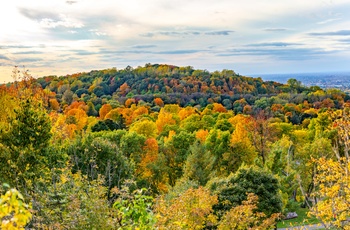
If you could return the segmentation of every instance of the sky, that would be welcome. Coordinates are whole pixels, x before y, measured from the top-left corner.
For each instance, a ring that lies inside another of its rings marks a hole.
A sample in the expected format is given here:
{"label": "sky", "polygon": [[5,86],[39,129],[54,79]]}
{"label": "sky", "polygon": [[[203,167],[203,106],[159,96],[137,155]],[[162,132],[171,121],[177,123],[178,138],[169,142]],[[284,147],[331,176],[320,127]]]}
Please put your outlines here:
{"label": "sky", "polygon": [[147,63],[170,64],[180,66],[192,66],[196,69],[205,69],[210,71],[230,69],[242,75],[248,76],[252,74],[350,71],[350,0],[172,0],[12,0],[2,2],[0,9],[0,83],[10,81],[13,67],[18,65],[21,70],[29,70],[32,76],[62,75],[116,67],[120,69],[130,66],[134,67],[143,66]]}

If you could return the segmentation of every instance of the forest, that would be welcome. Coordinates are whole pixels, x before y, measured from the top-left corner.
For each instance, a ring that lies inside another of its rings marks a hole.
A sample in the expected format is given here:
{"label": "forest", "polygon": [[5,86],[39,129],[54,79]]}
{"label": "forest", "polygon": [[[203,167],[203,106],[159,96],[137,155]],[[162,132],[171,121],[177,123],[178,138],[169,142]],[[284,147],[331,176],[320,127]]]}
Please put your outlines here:
{"label": "forest", "polygon": [[14,67],[12,83],[0,85],[0,209],[1,229],[274,229],[277,223],[299,207],[308,208],[309,215],[314,216],[326,228],[349,229],[350,203],[350,136],[350,96],[337,89],[322,89],[317,86],[307,87],[292,77],[286,84],[238,75],[232,70],[210,71],[170,65],[147,64],[143,67],[99,70],[63,76],[48,76],[36,79],[26,72]]}

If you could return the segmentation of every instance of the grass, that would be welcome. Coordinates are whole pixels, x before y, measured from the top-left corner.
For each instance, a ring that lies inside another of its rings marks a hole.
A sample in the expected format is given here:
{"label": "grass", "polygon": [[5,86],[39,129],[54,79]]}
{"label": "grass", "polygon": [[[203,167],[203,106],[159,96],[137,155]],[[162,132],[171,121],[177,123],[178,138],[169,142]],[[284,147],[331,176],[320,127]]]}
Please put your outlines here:
{"label": "grass", "polygon": [[307,216],[308,210],[308,208],[301,208],[295,211],[298,215],[298,217],[293,219],[286,220],[282,220],[277,224],[278,228],[286,228],[296,226],[300,226],[312,224],[318,224],[319,222],[317,218],[313,217],[309,217]]}

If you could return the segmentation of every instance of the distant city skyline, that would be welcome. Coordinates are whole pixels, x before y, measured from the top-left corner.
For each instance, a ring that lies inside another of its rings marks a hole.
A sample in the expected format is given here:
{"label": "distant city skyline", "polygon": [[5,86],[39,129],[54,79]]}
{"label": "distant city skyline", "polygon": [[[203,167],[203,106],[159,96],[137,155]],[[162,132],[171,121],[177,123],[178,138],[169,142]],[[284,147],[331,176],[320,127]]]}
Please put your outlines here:
{"label": "distant city skyline", "polygon": [[47,75],[63,75],[115,67],[119,69],[129,65],[133,67],[143,66],[147,63],[170,64],[180,66],[192,66],[197,69],[206,69],[210,71],[226,69],[231,69],[242,75],[315,72],[350,72],[350,2],[346,0],[285,0],[281,1],[261,0],[194,0],[188,1],[150,0],[146,1],[138,0],[121,1],[117,0],[53,0],[49,1],[39,0],[14,0],[2,3],[0,9],[0,83],[10,81],[13,66],[25,66],[35,78]]}

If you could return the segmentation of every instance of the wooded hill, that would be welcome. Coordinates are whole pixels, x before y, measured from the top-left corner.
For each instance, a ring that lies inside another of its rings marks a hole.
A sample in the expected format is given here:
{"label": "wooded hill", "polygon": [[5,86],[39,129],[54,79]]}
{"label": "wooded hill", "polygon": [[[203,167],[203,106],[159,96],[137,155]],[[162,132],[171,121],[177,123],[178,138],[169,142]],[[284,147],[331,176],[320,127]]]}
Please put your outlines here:
{"label": "wooded hill", "polygon": [[[301,206],[308,206],[311,214],[315,215],[319,220],[339,226],[350,216],[349,197],[349,181],[350,155],[350,110],[349,95],[335,89],[324,90],[318,87],[305,87],[295,79],[290,79],[284,84],[241,76],[230,70],[210,72],[186,67],[147,64],[145,67],[101,70],[58,77],[52,76],[34,79],[26,72],[13,71],[15,82],[0,86],[0,184],[6,183],[0,187],[0,220],[4,229],[10,225],[41,229],[246,229],[271,229],[279,218],[288,212],[297,210]],[[32,207],[24,205],[29,202]]]}
{"label": "wooded hill", "polygon": [[[204,70],[196,70],[191,67],[178,67],[169,65],[147,64],[134,70],[131,66],[121,70],[111,69],[81,73],[59,77],[53,76],[40,78],[35,81],[43,88],[55,93],[55,97],[60,104],[67,105],[78,99],[87,103],[92,102],[95,111],[99,111],[102,105],[110,101],[114,104],[124,105],[127,99],[134,99],[136,103],[146,103],[155,111],[159,111],[160,107],[155,103],[154,99],[161,99],[164,104],[177,104],[183,107],[190,106],[198,108],[204,108],[209,104],[220,103],[227,109],[232,110],[236,113],[243,113],[244,108],[256,110],[263,109],[276,105],[281,105],[291,107],[306,101],[317,109],[322,108],[340,108],[342,103],[350,98],[344,93],[339,90],[330,90],[324,91],[317,87],[304,87],[298,80],[290,79],[287,85],[271,81],[264,81],[260,78],[245,77],[237,74],[232,70],[226,70],[211,72]],[[287,112],[291,112],[293,116],[289,116],[292,122],[300,124],[302,121],[301,114],[291,108],[286,108]],[[88,115],[99,115],[92,112]]]}

